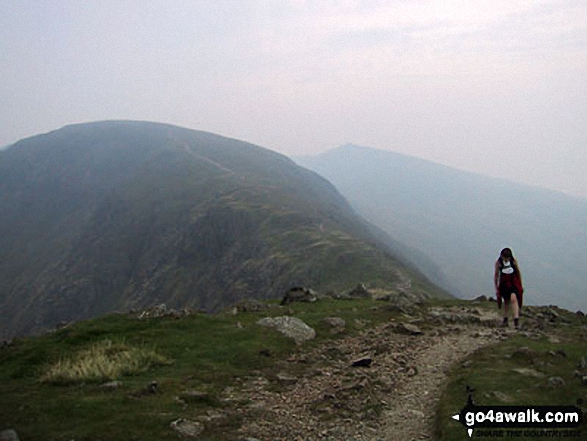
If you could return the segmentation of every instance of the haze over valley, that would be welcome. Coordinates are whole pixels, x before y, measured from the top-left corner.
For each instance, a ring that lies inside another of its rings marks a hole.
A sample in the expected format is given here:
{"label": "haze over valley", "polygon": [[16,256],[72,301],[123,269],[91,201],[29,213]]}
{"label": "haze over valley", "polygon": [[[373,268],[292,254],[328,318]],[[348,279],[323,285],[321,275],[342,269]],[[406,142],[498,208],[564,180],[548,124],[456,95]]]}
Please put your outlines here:
{"label": "haze over valley", "polygon": [[[520,263],[526,289],[525,300],[531,304],[555,304],[572,309],[587,309],[587,273],[583,270],[587,265],[587,200],[557,192],[465,172],[410,156],[353,145],[345,145],[320,155],[296,158],[298,163],[319,173],[334,184],[360,214],[398,240],[408,244],[424,254],[438,266],[428,271],[424,263],[421,267],[427,275],[448,290],[463,298],[473,298],[480,295],[493,296],[493,265],[503,247],[511,247]],[[435,272],[439,267],[445,280],[435,277]]]}

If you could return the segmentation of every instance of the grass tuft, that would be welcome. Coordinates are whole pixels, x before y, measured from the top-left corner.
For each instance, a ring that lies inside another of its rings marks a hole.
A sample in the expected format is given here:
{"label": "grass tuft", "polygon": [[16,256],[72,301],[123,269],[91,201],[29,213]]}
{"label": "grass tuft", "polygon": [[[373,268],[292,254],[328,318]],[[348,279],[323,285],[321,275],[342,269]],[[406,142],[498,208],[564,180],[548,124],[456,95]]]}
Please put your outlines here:
{"label": "grass tuft", "polygon": [[115,343],[110,340],[103,340],[96,343],[87,349],[81,351],[71,357],[62,359],[48,368],[41,378],[41,382],[60,384],[66,384],[80,382],[94,382],[117,379],[122,376],[139,374],[148,370],[153,366],[169,364],[168,359],[156,353],[154,349],[131,347],[123,343]]}

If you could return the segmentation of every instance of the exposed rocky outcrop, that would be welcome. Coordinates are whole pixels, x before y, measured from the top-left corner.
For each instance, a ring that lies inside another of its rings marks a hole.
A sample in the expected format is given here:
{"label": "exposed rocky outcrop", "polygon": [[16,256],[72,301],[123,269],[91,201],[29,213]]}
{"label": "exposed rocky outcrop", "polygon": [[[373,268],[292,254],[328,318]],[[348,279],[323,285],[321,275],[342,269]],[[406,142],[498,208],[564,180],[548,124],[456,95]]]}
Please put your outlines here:
{"label": "exposed rocky outcrop", "polygon": [[316,302],[318,298],[316,293],[311,289],[303,287],[293,287],[287,291],[282,300],[280,305],[287,305],[294,302],[306,302],[311,303]]}
{"label": "exposed rocky outcrop", "polygon": [[278,317],[270,317],[264,318],[258,321],[258,324],[262,326],[266,326],[274,329],[288,337],[293,339],[298,345],[308,340],[314,339],[316,337],[316,333],[314,329],[310,327],[301,320],[295,317],[287,316],[280,316]]}

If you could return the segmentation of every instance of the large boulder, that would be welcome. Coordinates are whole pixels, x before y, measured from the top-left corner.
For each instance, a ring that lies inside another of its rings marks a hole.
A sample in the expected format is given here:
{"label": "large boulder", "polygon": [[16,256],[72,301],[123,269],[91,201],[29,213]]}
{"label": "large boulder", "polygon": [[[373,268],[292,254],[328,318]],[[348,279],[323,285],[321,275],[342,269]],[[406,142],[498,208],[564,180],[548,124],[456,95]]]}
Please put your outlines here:
{"label": "large boulder", "polygon": [[257,323],[262,326],[266,326],[274,329],[286,336],[293,339],[298,345],[305,341],[313,339],[316,337],[316,333],[314,329],[310,327],[301,320],[297,318],[288,316],[281,316],[277,317],[267,317],[259,320]]}

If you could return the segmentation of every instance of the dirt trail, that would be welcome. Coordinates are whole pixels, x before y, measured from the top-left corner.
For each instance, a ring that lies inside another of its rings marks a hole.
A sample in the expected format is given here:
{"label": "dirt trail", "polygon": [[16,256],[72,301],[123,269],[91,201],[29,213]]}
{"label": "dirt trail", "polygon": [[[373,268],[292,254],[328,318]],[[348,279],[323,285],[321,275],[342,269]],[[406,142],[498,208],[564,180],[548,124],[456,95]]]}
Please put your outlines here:
{"label": "dirt trail", "polygon": [[356,337],[349,337],[325,345],[306,354],[300,353],[281,366],[286,373],[304,365],[304,374],[298,377],[284,373],[276,375],[276,379],[250,378],[243,390],[251,404],[244,409],[243,439],[258,440],[306,440],[423,441],[434,440],[432,425],[436,405],[445,384],[448,369],[479,348],[507,337],[507,333],[496,331],[495,325],[499,320],[496,314],[469,308],[468,311],[434,311],[423,320],[413,320],[417,327],[406,329],[401,325],[393,322],[365,331]]}

